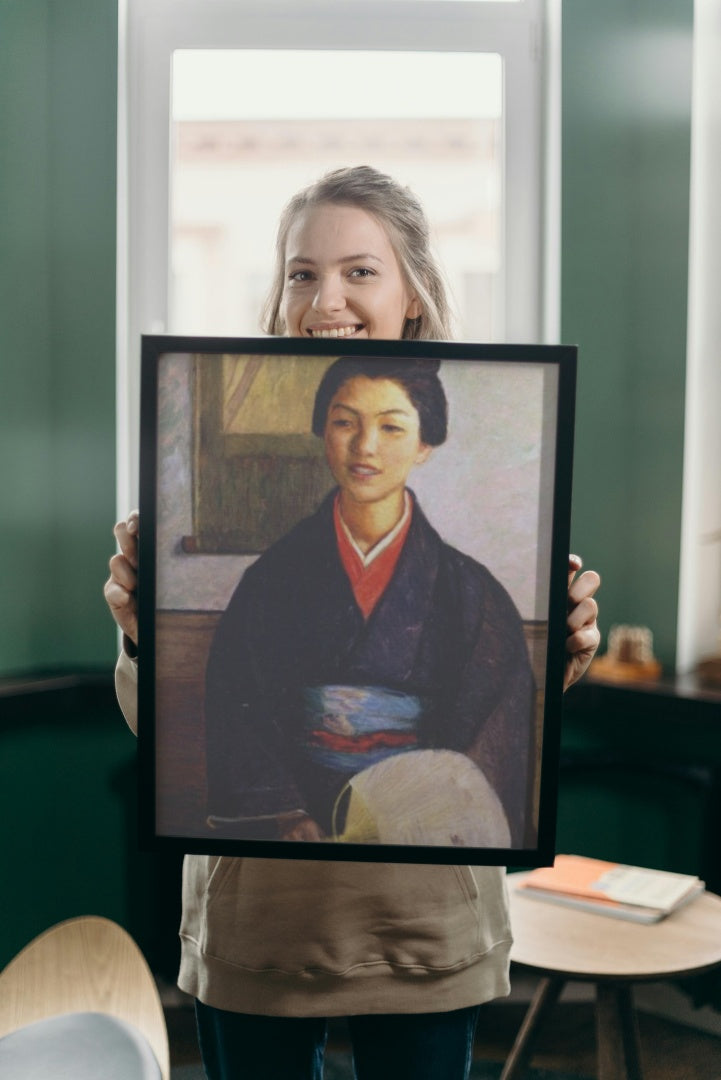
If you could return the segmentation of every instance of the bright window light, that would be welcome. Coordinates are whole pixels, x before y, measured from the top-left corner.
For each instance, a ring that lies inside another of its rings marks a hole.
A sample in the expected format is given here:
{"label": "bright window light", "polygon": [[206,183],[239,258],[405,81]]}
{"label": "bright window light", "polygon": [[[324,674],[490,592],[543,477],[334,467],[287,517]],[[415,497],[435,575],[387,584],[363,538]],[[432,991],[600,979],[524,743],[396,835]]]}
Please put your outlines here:
{"label": "bright window light", "polygon": [[500,117],[502,113],[501,57],[485,53],[422,53],[373,51],[203,50],[178,50],[174,53],[172,107],[174,121],[205,120],[299,118],[392,118]]}
{"label": "bright window light", "polygon": [[293,193],[333,168],[369,163],[411,187],[422,200],[431,222],[436,252],[446,272],[457,316],[457,336],[473,340],[493,340],[502,334],[503,62],[497,54],[376,51],[284,50],[197,50],[176,50],[172,67],[172,117],[170,330],[179,333],[258,334],[259,315],[271,278],[275,228],[282,208]]}

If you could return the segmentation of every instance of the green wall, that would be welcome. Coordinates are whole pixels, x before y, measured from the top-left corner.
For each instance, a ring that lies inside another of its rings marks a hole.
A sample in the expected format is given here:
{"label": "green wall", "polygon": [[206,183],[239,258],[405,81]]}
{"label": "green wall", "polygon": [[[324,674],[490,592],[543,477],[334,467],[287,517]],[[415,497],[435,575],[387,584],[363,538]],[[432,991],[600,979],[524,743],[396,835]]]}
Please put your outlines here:
{"label": "green wall", "polygon": [[0,933],[0,967],[32,937],[59,919],[86,913],[104,914],[126,925],[146,946],[153,938],[144,931],[155,893],[153,860],[139,856],[135,836],[135,742],[119,715],[110,678],[117,638],[102,597],[115,513],[115,224],[117,0],[0,0],[0,566],[0,677],[56,669],[102,669],[98,683],[57,691],[35,685],[32,692],[8,694],[7,680],[0,688],[0,816],[6,869]]}
{"label": "green wall", "polygon": [[111,664],[116,638],[100,592],[113,544],[111,529],[115,511],[115,373],[115,221],[117,0],[0,0],[0,387],[0,506],[0,564],[3,568],[0,632],[0,675],[63,666],[80,668]]}
{"label": "green wall", "polygon": [[3,858],[6,869],[0,912],[0,969],[36,935],[58,921],[84,914],[98,914],[118,921],[133,935],[154,969],[172,980],[177,973],[180,902],[180,858],[177,854],[141,852],[138,843],[138,772],[136,762],[136,741],[120,717],[110,673],[74,679],[46,680],[31,692],[0,695],[0,814]]}
{"label": "green wall", "polygon": [[718,703],[675,696],[672,691],[648,694],[630,687],[582,683],[568,691],[564,706],[562,763],[558,811],[557,850],[684,873],[698,873],[713,891],[721,889],[721,856],[718,843],[718,822],[721,809],[721,732],[718,727]]}
{"label": "green wall", "polygon": [[563,5],[562,232],[562,341],[579,344],[579,376],[572,544],[602,576],[601,627],[604,634],[613,623],[645,624],[653,629],[657,656],[671,668],[675,657],[683,443],[689,190],[692,0],[569,0]]}

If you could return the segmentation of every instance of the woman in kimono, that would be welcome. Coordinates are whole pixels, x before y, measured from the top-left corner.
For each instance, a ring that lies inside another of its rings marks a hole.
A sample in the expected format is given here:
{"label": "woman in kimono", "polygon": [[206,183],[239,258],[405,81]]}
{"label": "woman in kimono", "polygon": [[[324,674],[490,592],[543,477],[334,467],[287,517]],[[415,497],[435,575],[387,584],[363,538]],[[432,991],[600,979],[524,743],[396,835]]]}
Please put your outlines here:
{"label": "woman in kimono", "polygon": [[[195,998],[200,1047],[208,1080],[321,1080],[328,1016],[347,1016],[357,1080],[464,1080],[469,1074],[479,1004],[509,993],[510,930],[503,868],[246,858],[188,855],[184,860],[179,986]],[[469,586],[459,570],[466,558],[443,545],[411,497],[411,517],[397,565],[383,594],[366,620],[333,541],[335,500],[274,548],[266,562],[287,567],[277,578],[259,562],[242,578],[249,603],[256,603],[268,582],[283,582],[263,598],[273,609],[272,621],[256,606],[259,642],[289,668],[281,680],[294,696],[299,688],[365,684],[370,672],[376,686],[436,702],[414,719],[418,740],[446,739],[441,703],[445,689],[429,685],[439,664],[431,658],[431,673],[424,673],[419,657],[436,655],[444,618],[469,656],[479,641],[497,648],[507,632],[506,654],[496,656],[511,683],[527,686],[525,648],[512,607],[488,573],[473,567]],[[277,269],[264,327],[269,333],[308,337],[446,339],[451,335],[442,279],[430,251],[428,227],[422,208],[411,192],[372,168],[360,167],[334,171],[292,199],[281,220],[277,248]],[[437,439],[428,433],[422,408],[397,378],[376,380],[360,375],[335,388],[320,411],[331,465],[341,490],[340,515],[361,554],[384,539],[391,545],[405,526],[405,477]],[[316,840],[326,825],[327,804],[315,806],[293,768],[279,776],[291,723],[281,691],[271,757],[256,756],[255,779],[226,772],[218,778],[216,812],[242,813],[238,789],[274,790],[271,817],[284,802],[283,837]],[[411,401],[411,452],[389,458],[388,472],[367,461],[352,462],[330,423],[343,406],[368,411],[343,397],[349,390],[373,392],[383,384],[400,398],[402,412]],[[137,512],[114,528],[121,552],[112,558],[104,595],[125,638],[115,677],[119,700],[131,728],[137,724]],[[494,778],[493,754],[504,741],[508,690],[496,685],[486,701],[484,685],[469,682],[466,702],[453,703],[452,744],[477,757]],[[594,595],[600,579],[570,558],[566,686],[582,676],[599,644]],[[438,621],[425,619],[412,605],[440,594]],[[423,578],[423,588],[401,597],[405,565]],[[277,698],[264,663],[257,685]],[[373,624],[384,622],[389,636],[388,658]],[[224,681],[221,637],[212,665]],[[456,598],[470,619],[470,627],[450,609]],[[322,622],[327,616],[338,633],[337,643]],[[487,614],[495,624],[490,633],[481,625]],[[501,795],[509,809],[515,796]]]}
{"label": "woman in kimono", "polygon": [[[447,436],[447,405],[436,362],[343,357],[327,369],[316,394],[312,432],[324,440],[327,462],[337,485],[316,513],[275,544],[245,573],[220,622],[210,650],[206,686],[210,821],[234,835],[321,839],[333,831],[333,811],[343,787],[355,775],[392,756],[434,747],[468,755],[479,766],[476,805],[478,847],[533,846],[534,689],[521,620],[508,594],[486,568],[443,542],[406,486],[409,475]],[[414,754],[412,785],[433,784],[434,759]],[[451,766],[444,783],[468,782],[461,760],[447,754],[437,763]],[[422,821],[415,824],[417,843],[427,842]]]}

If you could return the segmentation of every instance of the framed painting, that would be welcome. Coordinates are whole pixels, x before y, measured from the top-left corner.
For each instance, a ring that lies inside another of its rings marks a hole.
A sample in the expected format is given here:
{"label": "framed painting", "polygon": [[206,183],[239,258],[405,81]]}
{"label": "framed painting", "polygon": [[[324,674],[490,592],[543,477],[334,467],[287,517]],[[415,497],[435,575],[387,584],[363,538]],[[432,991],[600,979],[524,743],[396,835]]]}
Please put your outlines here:
{"label": "framed painting", "polygon": [[575,347],[269,338],[234,339],[151,336],[142,345],[139,601],[139,729],[141,841],[145,847],[269,857],[408,862],[543,865],[553,861],[565,634],[576,357]]}

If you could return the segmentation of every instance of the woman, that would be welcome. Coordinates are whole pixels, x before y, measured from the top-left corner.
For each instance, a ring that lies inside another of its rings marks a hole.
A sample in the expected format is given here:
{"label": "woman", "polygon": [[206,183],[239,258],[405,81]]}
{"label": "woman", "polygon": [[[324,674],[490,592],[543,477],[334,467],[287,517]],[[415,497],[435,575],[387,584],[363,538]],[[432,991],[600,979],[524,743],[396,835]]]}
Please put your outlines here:
{"label": "woman", "polygon": [[[446,767],[446,782],[476,797],[475,846],[500,847],[515,846],[533,846],[534,687],[520,618],[508,594],[485,568],[441,541],[406,486],[411,469],[423,464],[447,435],[447,405],[437,363],[342,357],[328,368],[317,389],[312,428],[324,440],[327,462],[338,486],[315,513],[271,547],[244,575],[221,620],[210,651],[206,688],[210,809],[214,824],[235,834],[321,840],[331,832],[338,798],[352,777],[394,755],[411,752],[410,769],[416,789],[430,768]],[[479,768],[477,779],[454,754],[428,756],[427,748],[441,748],[468,755]],[[430,842],[420,820],[415,824],[416,843]],[[494,791],[504,807],[495,809]],[[492,785],[485,799],[484,780]]]}
{"label": "woman", "polygon": [[[199,1036],[206,1071],[210,1078],[320,1078],[328,1016],[348,1016],[358,1080],[459,1080],[469,1073],[474,1029],[480,1003],[508,993],[510,931],[503,869],[244,859],[186,856],[184,868],[180,986],[196,998]],[[444,288],[430,253],[426,221],[419,203],[408,191],[373,169],[365,167],[334,172],[292,199],[280,223],[276,273],[265,326],[269,332],[313,337],[446,338],[451,334]],[[138,519],[135,513],[114,529],[122,553],[113,557],[104,595],[129,644],[118,663],[117,692],[129,723],[134,723],[136,674],[130,654],[137,639],[136,583]],[[599,644],[594,595],[600,580],[592,571],[576,577],[581,561],[570,559],[566,687],[582,675]],[[301,839],[315,828],[301,817],[284,834]],[[374,541],[361,527],[355,531],[361,547]]]}

